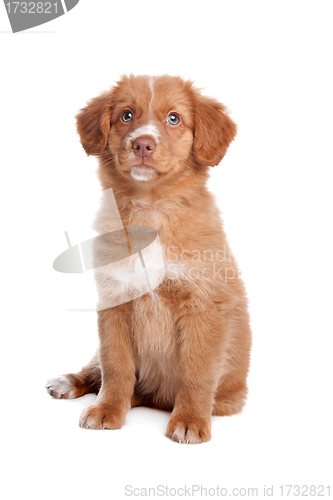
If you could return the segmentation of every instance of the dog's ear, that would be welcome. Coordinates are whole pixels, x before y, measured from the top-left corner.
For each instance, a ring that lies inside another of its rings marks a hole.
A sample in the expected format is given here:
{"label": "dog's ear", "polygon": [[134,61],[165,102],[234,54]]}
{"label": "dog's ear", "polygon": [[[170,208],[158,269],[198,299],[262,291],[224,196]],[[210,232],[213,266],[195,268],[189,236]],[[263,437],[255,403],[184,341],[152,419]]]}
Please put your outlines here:
{"label": "dog's ear", "polygon": [[194,138],[193,151],[196,161],[203,166],[214,166],[218,164],[224,156],[230,143],[236,135],[237,131],[237,126],[226,113],[226,109],[224,105],[213,99],[199,94],[196,99],[196,103],[194,117]]}
{"label": "dog's ear", "polygon": [[99,155],[104,151],[107,144],[109,132],[111,126],[110,122],[111,118],[111,107],[110,103],[111,99],[110,92],[107,92],[89,101],[86,107],[80,110],[76,117],[77,123],[77,130],[81,140],[82,145],[88,156],[89,155]]}

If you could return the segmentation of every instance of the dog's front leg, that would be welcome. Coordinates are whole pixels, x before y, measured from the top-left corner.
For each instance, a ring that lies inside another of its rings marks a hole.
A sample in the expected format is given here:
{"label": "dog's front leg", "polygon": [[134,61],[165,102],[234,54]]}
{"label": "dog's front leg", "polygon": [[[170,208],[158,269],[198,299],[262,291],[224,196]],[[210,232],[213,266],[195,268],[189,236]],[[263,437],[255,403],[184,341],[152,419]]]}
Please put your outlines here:
{"label": "dog's front leg", "polygon": [[99,355],[102,377],[102,383],[100,392],[94,405],[87,408],[82,412],[80,420],[80,426],[85,428],[96,429],[118,429],[123,425],[127,411],[131,408],[131,399],[134,391],[134,387],[136,379],[135,374],[135,363],[133,346],[130,336],[130,326],[128,322],[129,314],[128,309],[130,304],[125,304],[112,308],[98,312],[98,320],[100,343]]}
{"label": "dog's front leg", "polygon": [[180,384],[171,418],[168,425],[166,435],[176,442],[194,444],[211,440],[211,416],[215,393],[218,383],[222,360],[224,343],[223,334],[224,326],[220,316],[213,306],[209,306],[210,311],[203,311],[195,313],[190,309],[187,314],[182,314],[177,322],[179,330],[180,350],[180,367],[179,380]]}

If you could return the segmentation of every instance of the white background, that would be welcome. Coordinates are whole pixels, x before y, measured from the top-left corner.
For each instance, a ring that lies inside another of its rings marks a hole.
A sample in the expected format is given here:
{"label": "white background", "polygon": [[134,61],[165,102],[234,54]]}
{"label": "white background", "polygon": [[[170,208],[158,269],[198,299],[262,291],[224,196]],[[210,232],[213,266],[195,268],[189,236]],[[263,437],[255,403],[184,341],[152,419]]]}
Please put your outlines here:
{"label": "white background", "polygon": [[[331,479],[332,421],[332,131],[333,102],[332,53],[332,2],[264,1],[139,1],[82,0],[69,14],[25,33],[11,34],[4,6],[0,4],[1,90],[1,257],[2,312],[1,317],[1,450],[4,456],[1,487],[5,499],[52,499],[125,498],[125,484],[140,488],[161,485],[242,488],[257,487],[262,498],[264,486],[274,485],[274,497],[280,497],[279,485],[328,485]],[[81,286],[82,278],[55,273],[52,260],[67,247],[63,231],[69,229],[73,244],[78,239],[75,228],[89,226],[100,190],[95,174],[96,160],[85,156],[75,130],[75,114],[86,101],[111,85],[123,73],[174,74],[193,79],[205,92],[226,103],[239,127],[239,134],[222,163],[211,171],[210,188],[218,198],[230,244],[239,262],[248,291],[254,339],[247,406],[240,416],[213,418],[213,441],[197,446],[178,445],[164,436],[170,414],[143,408],[130,410],[123,430],[99,432],[79,429],[78,421],[81,410],[95,400],[93,395],[74,401],[52,400],[43,387],[49,377],[77,370],[89,360],[97,344],[96,314],[65,311]]]}

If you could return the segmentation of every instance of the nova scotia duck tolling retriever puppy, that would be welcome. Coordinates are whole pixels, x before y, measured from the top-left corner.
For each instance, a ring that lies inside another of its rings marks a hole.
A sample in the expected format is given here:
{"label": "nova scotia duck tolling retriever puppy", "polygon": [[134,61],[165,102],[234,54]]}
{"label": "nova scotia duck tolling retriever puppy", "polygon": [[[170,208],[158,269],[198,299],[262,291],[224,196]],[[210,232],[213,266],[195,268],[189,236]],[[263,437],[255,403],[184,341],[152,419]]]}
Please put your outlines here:
{"label": "nova scotia duck tolling retriever puppy", "polygon": [[[246,293],[224,232],[218,207],[206,186],[210,168],[219,164],[236,134],[236,127],[223,104],[202,94],[191,82],[172,76],[125,76],[111,89],[92,99],[77,115],[77,129],[86,154],[98,156],[98,176],[103,189],[101,210],[97,214],[94,227],[101,235],[114,231],[116,222],[107,196],[103,206],[103,193],[112,191],[124,228],[148,226],[158,235],[144,256],[151,265],[144,269],[137,254],[131,256],[133,267],[122,259],[114,265],[95,267],[95,276],[99,298],[98,313],[99,349],[95,356],[79,373],[64,375],[47,381],[47,390],[55,398],[77,398],[89,393],[98,393],[96,402],[82,411],[79,426],[89,429],[119,429],[124,423],[127,412],[134,406],[145,406],[172,412],[165,434],[176,442],[195,444],[211,440],[211,415],[224,416],[240,412],[246,400],[251,340]],[[108,243],[106,238],[101,253],[108,254]],[[150,289],[143,288],[149,281]]]}

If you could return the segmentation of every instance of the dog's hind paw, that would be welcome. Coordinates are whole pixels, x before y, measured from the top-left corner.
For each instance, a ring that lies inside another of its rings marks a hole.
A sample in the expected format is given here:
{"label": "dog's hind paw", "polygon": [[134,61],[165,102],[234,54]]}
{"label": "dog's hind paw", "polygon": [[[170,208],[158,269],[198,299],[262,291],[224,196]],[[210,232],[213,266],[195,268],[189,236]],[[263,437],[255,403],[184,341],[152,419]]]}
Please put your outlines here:
{"label": "dog's hind paw", "polygon": [[53,398],[58,399],[73,399],[79,397],[77,389],[73,383],[65,376],[57,376],[59,377],[52,378],[48,380],[45,386],[48,392]]}

